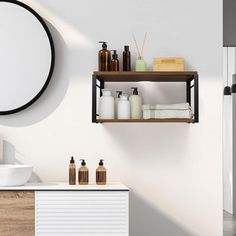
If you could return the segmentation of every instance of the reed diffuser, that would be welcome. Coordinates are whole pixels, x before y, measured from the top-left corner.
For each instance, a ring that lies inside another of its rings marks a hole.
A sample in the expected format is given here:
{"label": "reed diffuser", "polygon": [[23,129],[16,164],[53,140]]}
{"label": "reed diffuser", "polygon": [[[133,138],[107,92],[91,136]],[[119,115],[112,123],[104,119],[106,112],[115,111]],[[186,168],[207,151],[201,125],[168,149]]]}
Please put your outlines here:
{"label": "reed diffuser", "polygon": [[138,59],[136,61],[135,71],[147,71],[147,66],[146,62],[143,57],[143,53],[146,42],[147,37],[147,33],[145,33],[145,34],[141,50],[140,49],[137,43],[137,41],[134,34],[133,33],[133,38],[137,51],[138,55]]}

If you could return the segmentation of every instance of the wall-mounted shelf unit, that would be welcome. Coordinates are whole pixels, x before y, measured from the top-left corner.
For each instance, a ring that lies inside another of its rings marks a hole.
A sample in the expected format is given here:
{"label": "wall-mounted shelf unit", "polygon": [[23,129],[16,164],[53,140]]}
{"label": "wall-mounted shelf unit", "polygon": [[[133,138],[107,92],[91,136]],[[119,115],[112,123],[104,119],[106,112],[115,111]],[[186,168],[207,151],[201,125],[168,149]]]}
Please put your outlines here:
{"label": "wall-mounted shelf unit", "polygon": [[[144,122],[148,123],[153,122],[174,122],[195,123],[199,123],[199,100],[198,77],[198,73],[194,71],[174,72],[148,72],[94,72],[92,78],[92,123],[129,123],[140,122],[144,123]],[[98,119],[99,115],[97,112],[97,87],[100,91],[100,97],[102,94],[101,90],[105,87],[105,82],[140,82],[140,81],[163,82],[181,82],[186,84],[186,100],[193,108],[194,117],[191,119],[184,119],[180,118],[170,119],[155,119],[121,120],[116,119],[112,120],[106,120]],[[194,93],[194,100],[192,103],[191,95],[192,89]]]}

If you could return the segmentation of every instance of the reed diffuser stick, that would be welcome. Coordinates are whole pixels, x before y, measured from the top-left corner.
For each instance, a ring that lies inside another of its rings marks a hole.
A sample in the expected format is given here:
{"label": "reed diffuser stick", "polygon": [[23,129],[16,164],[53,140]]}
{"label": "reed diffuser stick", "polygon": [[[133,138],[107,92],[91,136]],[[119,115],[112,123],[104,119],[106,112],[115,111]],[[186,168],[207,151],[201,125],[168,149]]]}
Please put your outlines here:
{"label": "reed diffuser stick", "polygon": [[143,57],[143,52],[146,42],[147,37],[147,33],[146,31],[144,38],[142,47],[141,52],[141,57]]}
{"label": "reed diffuser stick", "polygon": [[139,57],[141,57],[141,54],[136,40],[134,33],[131,35],[133,35],[133,39],[138,53]]}

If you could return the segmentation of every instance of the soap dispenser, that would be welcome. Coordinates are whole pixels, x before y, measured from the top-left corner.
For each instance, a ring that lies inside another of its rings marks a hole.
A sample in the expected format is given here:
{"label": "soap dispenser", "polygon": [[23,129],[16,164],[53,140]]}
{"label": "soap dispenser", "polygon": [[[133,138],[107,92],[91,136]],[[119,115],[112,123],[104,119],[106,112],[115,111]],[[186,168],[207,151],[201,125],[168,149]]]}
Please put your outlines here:
{"label": "soap dispenser", "polygon": [[69,170],[69,184],[71,185],[75,185],[76,183],[76,167],[74,159],[74,157],[72,156],[70,161]]}
{"label": "soap dispenser", "polygon": [[106,168],[104,166],[103,161],[105,160],[101,159],[99,163],[99,165],[96,170],[96,184],[99,185],[105,185],[106,183]]}
{"label": "soap dispenser", "polygon": [[119,71],[119,66],[118,53],[117,55],[116,50],[110,50],[113,51],[112,58],[110,66],[110,71]]}
{"label": "soap dispenser", "polygon": [[102,43],[102,51],[101,49],[98,53],[98,70],[101,71],[109,71],[110,69],[111,56],[111,52],[108,50],[107,49],[107,42],[101,41],[98,42],[101,43]]}
{"label": "soap dispenser", "polygon": [[123,94],[120,96],[120,100],[118,102],[118,119],[130,119],[130,103],[128,99],[128,95],[127,94]]}
{"label": "soap dispenser", "polygon": [[79,171],[78,176],[78,181],[80,185],[88,185],[89,181],[89,171],[87,167],[86,168],[86,163],[84,159],[80,159],[81,163],[81,168],[80,166],[78,173]]}
{"label": "soap dispenser", "polygon": [[142,98],[138,93],[138,89],[139,88],[135,87],[130,88],[133,89],[133,95],[131,95],[129,99],[130,103],[131,111],[131,119],[141,119],[142,117]]}
{"label": "soap dispenser", "polygon": [[118,103],[120,100],[120,96],[122,95],[122,91],[116,91],[117,95],[117,97],[115,99],[115,117],[117,120],[118,116]]}

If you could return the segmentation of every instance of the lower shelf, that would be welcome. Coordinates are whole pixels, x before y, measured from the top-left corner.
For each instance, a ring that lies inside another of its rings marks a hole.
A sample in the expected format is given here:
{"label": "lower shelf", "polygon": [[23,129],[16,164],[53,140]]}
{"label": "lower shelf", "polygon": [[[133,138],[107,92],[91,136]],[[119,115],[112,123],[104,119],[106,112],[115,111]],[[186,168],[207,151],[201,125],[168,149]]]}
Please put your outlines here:
{"label": "lower shelf", "polygon": [[156,123],[165,123],[165,122],[169,123],[173,122],[174,123],[194,123],[194,120],[191,118],[170,118],[166,119],[121,119],[98,119],[97,118],[96,123]]}

